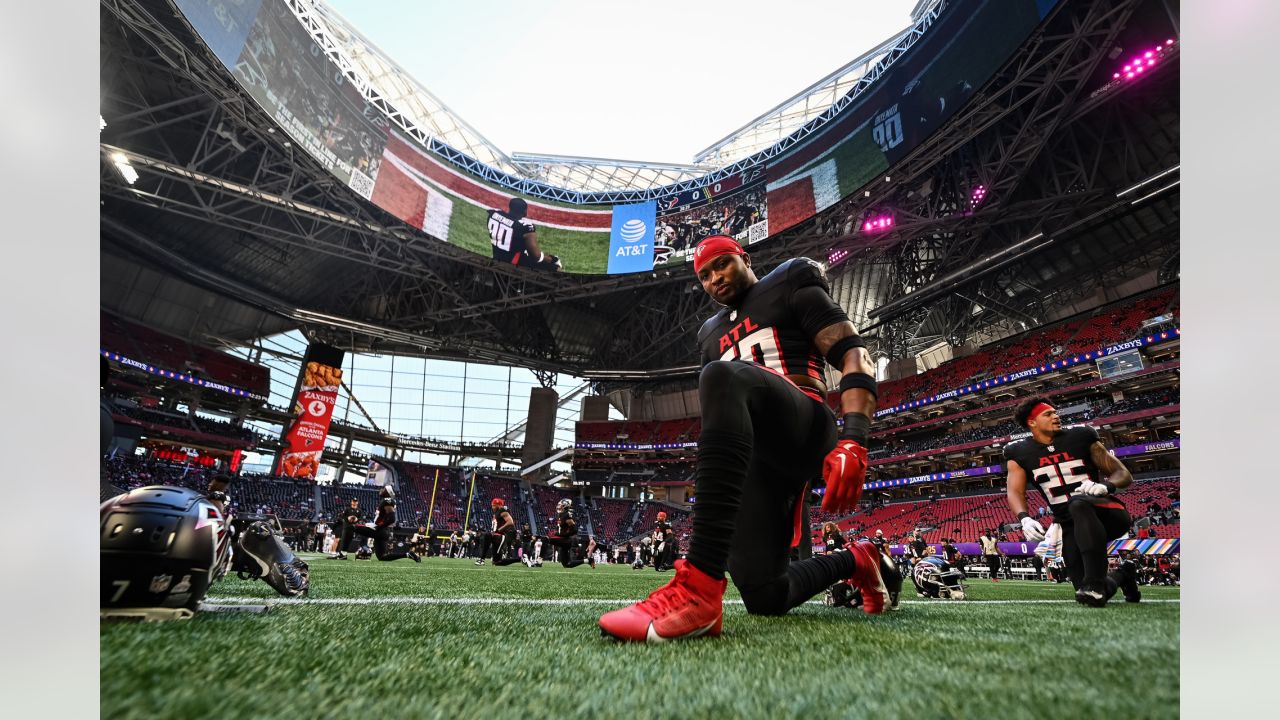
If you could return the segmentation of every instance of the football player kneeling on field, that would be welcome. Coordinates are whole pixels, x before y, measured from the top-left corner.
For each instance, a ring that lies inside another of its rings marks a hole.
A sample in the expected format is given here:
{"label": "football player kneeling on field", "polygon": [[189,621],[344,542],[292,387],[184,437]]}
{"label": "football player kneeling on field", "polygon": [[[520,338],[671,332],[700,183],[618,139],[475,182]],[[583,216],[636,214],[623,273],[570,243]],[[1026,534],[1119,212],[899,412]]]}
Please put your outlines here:
{"label": "football player kneeling on field", "polygon": [[203,494],[184,488],[164,486],[145,486],[107,500],[100,508],[100,606],[104,616],[169,617],[190,617],[214,583],[232,569],[243,579],[261,578],[282,595],[293,598],[309,590],[309,567],[284,544],[279,535],[263,521],[253,522],[236,536],[224,511],[228,500],[225,490],[231,478],[220,475],[211,480],[209,493]]}

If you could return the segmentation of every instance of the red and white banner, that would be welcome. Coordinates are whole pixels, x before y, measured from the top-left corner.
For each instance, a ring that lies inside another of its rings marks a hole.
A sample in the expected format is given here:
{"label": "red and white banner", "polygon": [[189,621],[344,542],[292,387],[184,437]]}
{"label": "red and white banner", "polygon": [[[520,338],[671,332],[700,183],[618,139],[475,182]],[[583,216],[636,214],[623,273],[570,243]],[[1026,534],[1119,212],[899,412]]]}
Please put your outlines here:
{"label": "red and white banner", "polygon": [[284,447],[281,452],[277,473],[284,476],[312,479],[316,476],[336,401],[342,375],[342,369],[314,361],[307,361],[304,367],[302,383],[294,403],[295,418],[285,432],[283,438]]}

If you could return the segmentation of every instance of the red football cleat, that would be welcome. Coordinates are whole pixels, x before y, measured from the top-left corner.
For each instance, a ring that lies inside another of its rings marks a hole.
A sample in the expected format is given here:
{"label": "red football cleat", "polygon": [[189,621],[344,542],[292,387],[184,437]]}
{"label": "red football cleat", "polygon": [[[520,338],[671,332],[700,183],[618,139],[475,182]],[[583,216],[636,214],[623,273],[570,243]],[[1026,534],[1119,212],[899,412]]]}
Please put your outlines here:
{"label": "red football cleat", "polygon": [[669,583],[650,594],[647,599],[625,608],[606,613],[598,620],[602,633],[620,640],[639,642],[662,642],[674,639],[720,635],[722,626],[722,598],[728,580],[715,580],[684,560],[677,560],[675,564],[676,575]]}
{"label": "red football cleat", "polygon": [[890,603],[890,595],[881,574],[879,550],[870,541],[862,541],[854,544],[851,549],[855,557],[857,567],[851,579],[852,584],[859,589],[862,599],[864,612],[870,614],[879,614],[884,612]]}

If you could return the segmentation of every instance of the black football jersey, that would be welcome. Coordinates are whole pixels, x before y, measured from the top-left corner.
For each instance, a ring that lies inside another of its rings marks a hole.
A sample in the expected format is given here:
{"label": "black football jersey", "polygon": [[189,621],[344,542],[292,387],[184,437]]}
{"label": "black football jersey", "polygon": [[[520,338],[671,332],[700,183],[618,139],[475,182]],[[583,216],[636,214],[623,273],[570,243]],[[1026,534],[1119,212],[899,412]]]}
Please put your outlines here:
{"label": "black football jersey", "polygon": [[515,219],[506,213],[498,210],[490,210],[488,216],[487,228],[491,238],[493,259],[520,265],[527,250],[525,237],[536,232],[534,224],[526,218]]}
{"label": "black football jersey", "polygon": [[847,314],[831,299],[824,273],[818,264],[806,258],[797,258],[785,262],[749,288],[736,307],[724,307],[704,323],[697,336],[703,365],[718,360],[740,360],[757,364],[787,375],[807,375],[821,381],[824,360],[812,341],[820,331],[833,324],[849,320]]}
{"label": "black football jersey", "polygon": [[357,508],[345,507],[340,512],[340,517],[343,522],[352,525],[359,524],[361,519],[361,511]]}
{"label": "black football jersey", "polygon": [[394,526],[396,522],[396,501],[387,497],[386,499],[381,500],[377,516],[375,520],[375,525],[380,527],[385,526]]}
{"label": "black football jersey", "polygon": [[1056,520],[1061,522],[1070,520],[1067,507],[1071,494],[1086,479],[1099,482],[1102,475],[1090,456],[1090,448],[1098,439],[1097,430],[1088,426],[1073,426],[1061,430],[1048,445],[1041,443],[1032,438],[1026,438],[1007,445],[1004,453],[1007,461],[1015,462],[1023,469],[1052,509]]}
{"label": "black football jersey", "polygon": [[572,509],[566,509],[568,510],[558,511],[556,517],[559,537],[567,537],[573,535],[577,532],[577,528]]}
{"label": "black football jersey", "polygon": [[657,521],[655,524],[655,530],[664,537],[672,532],[672,527],[670,523],[663,521]]}
{"label": "black football jersey", "polygon": [[839,549],[845,547],[845,541],[842,535],[838,532],[824,535],[824,544],[827,550]]}
{"label": "black football jersey", "polygon": [[[506,520],[504,515],[509,517],[509,512],[505,509],[494,512],[494,516],[491,523],[491,528],[492,532],[497,533],[501,527],[505,524]],[[514,535],[516,531],[514,525],[503,530],[503,534]]]}

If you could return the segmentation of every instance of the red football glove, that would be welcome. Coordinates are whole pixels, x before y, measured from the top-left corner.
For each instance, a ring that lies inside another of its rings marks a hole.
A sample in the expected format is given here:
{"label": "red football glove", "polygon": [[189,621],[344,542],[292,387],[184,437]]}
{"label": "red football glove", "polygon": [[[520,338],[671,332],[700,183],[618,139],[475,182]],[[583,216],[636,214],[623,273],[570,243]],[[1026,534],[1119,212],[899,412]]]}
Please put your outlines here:
{"label": "red football glove", "polygon": [[823,476],[825,483],[825,490],[821,507],[823,512],[836,513],[856,509],[861,496],[868,466],[868,450],[852,439],[841,439],[825,458],[823,466]]}

